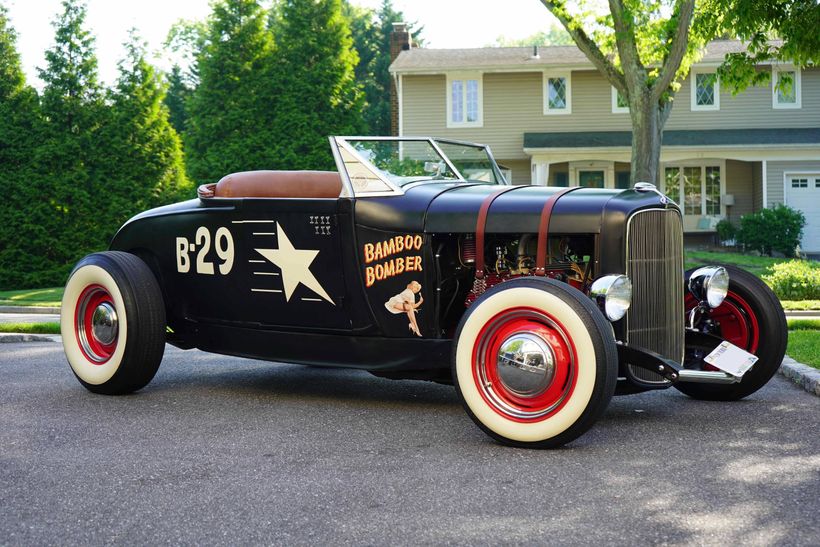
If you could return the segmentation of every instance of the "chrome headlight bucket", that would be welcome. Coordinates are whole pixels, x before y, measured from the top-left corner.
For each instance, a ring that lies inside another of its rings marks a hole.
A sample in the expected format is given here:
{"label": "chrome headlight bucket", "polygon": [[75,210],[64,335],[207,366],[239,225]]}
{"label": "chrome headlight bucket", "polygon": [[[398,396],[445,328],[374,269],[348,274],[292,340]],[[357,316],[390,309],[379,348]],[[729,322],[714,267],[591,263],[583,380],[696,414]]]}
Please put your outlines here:
{"label": "chrome headlight bucket", "polygon": [[688,288],[692,295],[697,299],[699,303],[705,303],[711,308],[716,308],[721,305],[727,295],[729,284],[729,275],[725,268],[718,266],[709,266],[696,269],[691,275],[688,284]]}
{"label": "chrome headlight bucket", "polygon": [[616,321],[622,318],[630,307],[632,296],[632,284],[629,278],[625,275],[606,275],[595,280],[592,285],[590,291],[590,296],[598,305],[601,310],[610,321]]}

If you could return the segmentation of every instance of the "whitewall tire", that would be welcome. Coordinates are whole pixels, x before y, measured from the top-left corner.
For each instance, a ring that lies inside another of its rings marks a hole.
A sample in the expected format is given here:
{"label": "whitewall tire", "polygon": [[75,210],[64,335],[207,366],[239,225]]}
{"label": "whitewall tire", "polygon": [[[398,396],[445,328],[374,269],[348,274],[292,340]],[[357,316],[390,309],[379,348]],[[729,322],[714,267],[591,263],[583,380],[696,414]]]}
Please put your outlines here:
{"label": "whitewall tire", "polygon": [[91,391],[106,394],[126,394],[140,389],[149,383],[155,374],[162,359],[165,342],[165,311],[160,288],[151,270],[140,258],[127,253],[111,251],[86,256],[74,268],[65,287],[61,311],[61,331],[64,349],[69,365],[81,384]]}
{"label": "whitewall tire", "polygon": [[454,384],[468,414],[490,436],[503,443],[521,447],[550,448],[568,443],[589,429],[606,408],[614,392],[617,379],[617,352],[612,328],[598,308],[580,291],[557,281],[539,278],[521,278],[499,284],[477,299],[461,319],[454,342],[452,369]]}

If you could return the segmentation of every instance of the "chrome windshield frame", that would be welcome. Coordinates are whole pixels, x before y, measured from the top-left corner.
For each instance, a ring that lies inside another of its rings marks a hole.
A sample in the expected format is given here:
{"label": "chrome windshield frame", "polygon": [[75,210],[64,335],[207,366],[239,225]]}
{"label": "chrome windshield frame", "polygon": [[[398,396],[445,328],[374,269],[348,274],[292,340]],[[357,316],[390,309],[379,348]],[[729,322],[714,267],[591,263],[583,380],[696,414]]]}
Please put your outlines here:
{"label": "chrome windshield frame", "polygon": [[[478,143],[453,139],[428,137],[382,136],[334,136],[329,138],[332,151],[343,185],[340,197],[371,197],[404,195],[404,189],[384,176],[376,166],[366,159],[351,145],[348,141],[364,141],[427,142],[444,161],[448,167],[457,178],[445,181],[451,183],[468,183],[472,181],[466,179],[440,147],[438,143],[446,143],[480,149],[486,152],[499,185],[509,185],[491,152],[489,146]],[[346,153],[351,154],[370,172],[391,190],[383,191],[357,193],[350,178],[340,152],[342,148]],[[430,181],[419,181],[419,183],[434,181],[431,177]]]}

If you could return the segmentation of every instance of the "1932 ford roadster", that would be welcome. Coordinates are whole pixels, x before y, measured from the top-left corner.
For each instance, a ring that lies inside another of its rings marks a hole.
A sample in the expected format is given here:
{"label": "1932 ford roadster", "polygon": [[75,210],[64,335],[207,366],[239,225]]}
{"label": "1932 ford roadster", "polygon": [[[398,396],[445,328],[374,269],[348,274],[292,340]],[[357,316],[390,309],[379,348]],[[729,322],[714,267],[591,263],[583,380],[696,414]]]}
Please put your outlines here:
{"label": "1932 ford roadster", "polygon": [[330,138],[338,172],[257,171],[232,174],[198,189],[198,198],[148,211],[129,220],[114,237],[109,251],[85,256],[71,273],[64,295],[61,326],[66,356],[80,383],[95,393],[124,394],[148,385],[162,360],[165,343],[224,354],[303,364],[359,368],[384,377],[452,382],[470,417],[491,437],[515,446],[552,447],[567,443],[585,432],[606,408],[613,394],[674,387],[695,398],[728,401],[743,398],[765,385],[781,363],[786,345],[786,322],[779,301],[758,278],[732,267],[711,266],[684,273],[681,209],[650,184],[640,183],[630,190],[512,186],[505,181],[487,146],[428,138]]}

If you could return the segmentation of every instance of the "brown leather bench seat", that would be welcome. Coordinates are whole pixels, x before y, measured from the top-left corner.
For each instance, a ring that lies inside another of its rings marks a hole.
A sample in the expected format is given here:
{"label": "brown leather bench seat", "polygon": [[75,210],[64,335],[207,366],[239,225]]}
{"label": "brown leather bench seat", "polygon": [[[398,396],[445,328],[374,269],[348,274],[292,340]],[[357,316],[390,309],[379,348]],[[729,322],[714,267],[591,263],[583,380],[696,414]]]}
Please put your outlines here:
{"label": "brown leather bench seat", "polygon": [[281,171],[262,170],[234,173],[223,177],[218,183],[199,186],[198,195],[202,198],[214,197],[221,198],[244,198],[248,197],[267,198],[337,198],[341,195],[342,185],[340,175],[336,172],[324,171]]}

